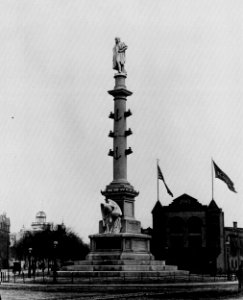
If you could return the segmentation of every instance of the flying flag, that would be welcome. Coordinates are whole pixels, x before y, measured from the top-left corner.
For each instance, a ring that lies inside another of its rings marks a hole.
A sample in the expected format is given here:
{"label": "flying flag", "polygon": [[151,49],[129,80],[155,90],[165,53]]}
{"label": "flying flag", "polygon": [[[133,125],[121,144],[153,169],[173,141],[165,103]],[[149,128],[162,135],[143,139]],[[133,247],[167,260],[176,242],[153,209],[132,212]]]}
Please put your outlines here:
{"label": "flying flag", "polygon": [[215,173],[215,177],[225,182],[230,190],[236,193],[237,193],[234,187],[234,184],[230,178],[216,165],[214,161],[213,162]]}
{"label": "flying flag", "polygon": [[173,195],[169,188],[168,187],[164,179],[163,175],[159,166],[160,165],[157,165],[158,177],[158,179],[163,181],[168,194],[172,197],[173,197]]}

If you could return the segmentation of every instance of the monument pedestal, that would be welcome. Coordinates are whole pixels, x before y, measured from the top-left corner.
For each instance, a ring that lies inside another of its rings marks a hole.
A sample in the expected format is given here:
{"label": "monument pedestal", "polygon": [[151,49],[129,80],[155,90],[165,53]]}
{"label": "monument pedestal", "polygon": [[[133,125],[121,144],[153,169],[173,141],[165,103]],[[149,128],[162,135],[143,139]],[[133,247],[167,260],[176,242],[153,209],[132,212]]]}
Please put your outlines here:
{"label": "monument pedestal", "polygon": [[150,252],[150,236],[142,234],[134,233],[121,233],[119,234],[98,234],[90,236],[91,244],[91,251],[87,257],[88,260],[92,260],[96,259],[100,260],[104,259],[109,260],[151,260],[154,258]]}
{"label": "monument pedestal", "polygon": [[89,261],[98,260],[102,261],[102,259],[109,260],[122,260],[124,265],[126,260],[135,260],[139,265],[139,260],[147,261],[148,262],[153,260],[153,256],[150,252],[150,236],[145,234],[141,234],[141,223],[134,218],[134,198],[139,194],[127,181],[122,183],[114,181],[106,187],[105,191],[101,192],[105,197],[111,199],[117,203],[122,211],[121,224],[121,229],[120,233],[104,233],[103,221],[99,221],[99,234],[90,235],[89,237],[91,242],[91,251],[87,258]]}

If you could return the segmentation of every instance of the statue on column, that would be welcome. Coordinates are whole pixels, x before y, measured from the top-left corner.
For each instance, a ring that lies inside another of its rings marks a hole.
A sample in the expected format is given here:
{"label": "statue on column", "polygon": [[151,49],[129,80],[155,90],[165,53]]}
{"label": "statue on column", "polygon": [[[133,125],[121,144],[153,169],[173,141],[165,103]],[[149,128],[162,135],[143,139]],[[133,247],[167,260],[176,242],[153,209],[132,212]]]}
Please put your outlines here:
{"label": "statue on column", "polygon": [[103,227],[105,228],[104,233],[120,233],[121,229],[121,220],[122,212],[120,208],[116,202],[110,199],[105,199],[105,202],[107,203],[102,203],[101,206],[101,210],[103,222]]}
{"label": "statue on column", "polygon": [[126,51],[128,47],[127,46],[123,41],[122,43],[119,37],[116,37],[115,40],[115,45],[113,48],[113,69],[117,70],[119,74],[120,73],[127,73],[125,69],[125,61],[126,63],[125,51]]}

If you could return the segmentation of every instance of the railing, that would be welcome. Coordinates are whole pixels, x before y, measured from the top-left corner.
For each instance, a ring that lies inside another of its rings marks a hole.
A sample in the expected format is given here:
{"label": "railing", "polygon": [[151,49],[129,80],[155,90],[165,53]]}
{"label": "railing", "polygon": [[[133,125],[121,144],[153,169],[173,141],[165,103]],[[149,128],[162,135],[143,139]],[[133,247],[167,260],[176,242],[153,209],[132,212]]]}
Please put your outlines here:
{"label": "railing", "polygon": [[158,272],[143,273],[144,272],[119,272],[115,275],[113,271],[112,278],[110,272],[102,272],[102,276],[103,277],[99,276],[99,272],[57,272],[56,283],[53,277],[53,273],[49,274],[47,272],[37,271],[28,278],[28,272],[26,271],[18,273],[14,273],[6,271],[1,271],[1,283],[27,283],[38,284],[59,283],[64,284],[87,283],[85,284],[94,283],[100,283],[98,282],[107,283],[153,283],[173,283],[212,282],[216,282],[233,281],[237,280],[236,276],[232,274],[230,277],[227,275],[220,275],[212,276],[205,274],[181,274],[176,272],[172,272],[164,274],[158,274]]}

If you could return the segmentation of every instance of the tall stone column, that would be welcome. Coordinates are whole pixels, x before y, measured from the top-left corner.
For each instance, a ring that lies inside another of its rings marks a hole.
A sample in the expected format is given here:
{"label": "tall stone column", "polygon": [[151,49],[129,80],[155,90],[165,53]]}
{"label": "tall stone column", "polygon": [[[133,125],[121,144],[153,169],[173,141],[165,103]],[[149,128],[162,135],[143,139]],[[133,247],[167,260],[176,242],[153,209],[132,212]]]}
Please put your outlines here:
{"label": "tall stone column", "polygon": [[[111,212],[117,210],[114,215],[114,220],[110,211],[107,215],[104,211],[105,204],[102,204],[103,219],[99,223],[99,233],[90,236],[91,244],[91,251],[87,258],[92,261],[97,260],[116,259],[120,260],[133,259],[151,260],[153,258],[150,252],[150,236],[141,233],[141,223],[135,219],[135,214],[134,207],[135,197],[139,194],[127,180],[127,159],[128,155],[132,154],[132,148],[127,146],[127,138],[132,134],[132,130],[127,127],[127,120],[132,114],[130,110],[126,107],[127,101],[127,97],[132,95],[132,92],[127,89],[125,82],[127,75],[124,66],[126,45],[116,38],[116,44],[113,49],[113,68],[119,72],[114,75],[115,85],[113,90],[107,91],[113,97],[114,103],[114,109],[109,116],[113,121],[113,131],[110,130],[109,137],[113,139],[113,149],[110,149],[108,155],[112,157],[113,161],[113,179],[101,193],[105,198],[107,203],[111,203],[114,207],[108,206]],[[109,228],[109,223],[110,219],[112,224],[113,227]]]}
{"label": "tall stone column", "polygon": [[111,113],[110,115],[114,121],[114,131],[110,132],[109,136],[113,138],[113,151],[110,151],[110,153],[113,157],[113,183],[127,183],[127,155],[131,153],[131,149],[127,149],[127,136],[132,132],[126,130],[127,126],[126,105],[127,97],[133,94],[126,89],[125,82],[126,75],[121,73],[114,76],[115,80],[115,85],[114,90],[107,92],[114,97],[114,113]]}
{"label": "tall stone column", "polygon": [[127,128],[127,119],[132,115],[131,111],[126,109],[127,97],[132,95],[132,92],[127,89],[125,84],[126,74],[122,73],[118,73],[114,75],[115,81],[115,88],[107,92],[114,97],[114,111],[110,113],[109,117],[113,120],[113,131],[110,130],[109,137],[113,138],[113,149],[110,149],[108,155],[113,156],[113,180],[102,193],[106,198],[114,200],[120,207],[122,211],[122,232],[140,232],[140,222],[134,220],[134,204],[135,198],[138,194],[138,192],[134,190],[133,186],[127,180],[127,156],[133,153],[131,147],[127,147],[127,137],[132,134],[132,130]]}

